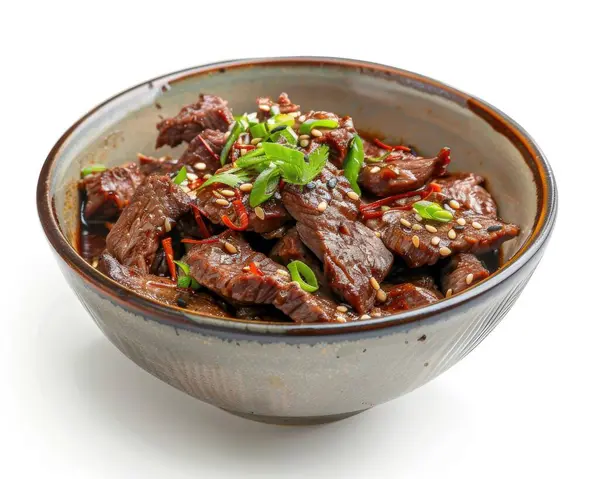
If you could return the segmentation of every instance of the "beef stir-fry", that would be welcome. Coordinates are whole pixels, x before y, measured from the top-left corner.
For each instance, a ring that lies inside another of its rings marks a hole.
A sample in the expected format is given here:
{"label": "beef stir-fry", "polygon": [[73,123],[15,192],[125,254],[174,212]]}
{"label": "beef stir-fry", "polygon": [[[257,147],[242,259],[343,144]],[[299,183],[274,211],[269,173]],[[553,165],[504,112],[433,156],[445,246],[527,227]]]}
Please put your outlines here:
{"label": "beef stir-fry", "polygon": [[464,291],[486,278],[499,266],[488,258],[497,257],[500,244],[519,235],[519,227],[501,220],[494,200],[485,187],[485,179],[474,173],[449,173],[451,150],[443,146],[435,156],[421,156],[414,148],[402,145],[391,146],[357,131],[352,118],[325,111],[304,111],[283,92],[277,99],[258,97],[256,112],[234,116],[225,100],[209,93],[158,124],[157,148],[187,143],[187,148],[179,158],[139,153],[138,161],[111,168],[95,164],[82,169],[80,252],[85,259],[115,281],[145,297],[210,316],[304,323],[317,322],[346,322],[393,314],[427,305]]}

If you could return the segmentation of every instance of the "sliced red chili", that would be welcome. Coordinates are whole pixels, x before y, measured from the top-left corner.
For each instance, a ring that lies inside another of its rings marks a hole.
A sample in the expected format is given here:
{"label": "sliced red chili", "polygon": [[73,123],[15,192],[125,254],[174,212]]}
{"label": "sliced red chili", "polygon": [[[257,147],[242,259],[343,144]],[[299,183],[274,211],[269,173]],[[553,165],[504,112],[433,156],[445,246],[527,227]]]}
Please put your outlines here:
{"label": "sliced red chili", "polygon": [[402,151],[409,152],[411,151],[410,147],[409,147],[402,145],[391,146],[384,143],[378,139],[373,139],[374,143],[381,148],[382,148],[389,151],[395,151],[399,150]]}
{"label": "sliced red chili", "polygon": [[192,204],[191,206],[192,208],[194,217],[199,229],[200,233],[203,238],[207,238],[211,236],[209,231],[208,231],[207,227],[202,218],[201,212],[197,205]]}
{"label": "sliced red chili", "polygon": [[257,276],[264,276],[264,275],[263,271],[259,269],[255,262],[251,262],[250,264],[249,262],[249,268],[252,273]]}
{"label": "sliced red chili", "polygon": [[244,144],[235,143],[233,146],[234,148],[239,150],[244,149],[250,151],[248,150],[253,150],[257,148],[258,147],[254,145]]}
{"label": "sliced red chili", "polygon": [[437,169],[436,174],[440,176],[446,174],[447,168],[451,161],[451,150],[447,147],[443,147],[438,154],[439,164]]}
{"label": "sliced red chili", "polygon": [[236,198],[232,203],[239,219],[239,226],[235,225],[226,214],[221,217],[221,220],[225,226],[235,231],[243,231],[247,229],[249,224],[249,219],[248,214],[241,200]]}
{"label": "sliced red chili", "polygon": [[381,171],[381,177],[384,179],[393,179],[397,177],[398,176],[396,172],[393,170],[389,168],[383,168]]}
{"label": "sliced red chili", "polygon": [[197,138],[199,139],[210,154],[217,162],[220,162],[220,157],[213,151],[211,147],[208,143],[202,136],[203,135],[198,135]]}
{"label": "sliced red chili", "polygon": [[199,244],[197,245],[210,244],[217,243],[221,240],[218,238],[210,238],[202,240],[200,240],[189,238],[185,238],[181,240],[182,243],[191,244]]}
{"label": "sliced red chili", "polygon": [[[386,211],[399,210],[411,210],[415,202],[418,201],[424,200],[429,197],[432,193],[441,191],[441,186],[436,183],[430,183],[429,185],[419,190],[409,192],[396,195],[359,207],[362,214],[365,219],[369,219],[381,217]],[[389,210],[383,211],[379,208],[394,202],[399,199],[414,197],[419,196],[419,199],[404,205],[392,207]]]}
{"label": "sliced red chili", "polygon": [[162,245],[165,252],[168,268],[172,279],[174,282],[177,278],[176,270],[176,266],[174,262],[174,254],[172,244],[172,238],[166,238],[162,240]]}

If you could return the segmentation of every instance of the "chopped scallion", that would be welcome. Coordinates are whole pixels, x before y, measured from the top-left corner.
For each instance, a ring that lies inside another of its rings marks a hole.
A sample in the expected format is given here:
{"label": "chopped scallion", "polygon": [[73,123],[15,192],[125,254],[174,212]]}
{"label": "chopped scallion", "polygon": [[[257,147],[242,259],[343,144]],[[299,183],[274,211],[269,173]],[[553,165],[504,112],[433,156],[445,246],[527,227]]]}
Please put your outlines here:
{"label": "chopped scallion", "polygon": [[178,185],[180,184],[187,179],[187,170],[185,166],[183,166],[178,172],[176,176],[173,179],[173,183],[177,184]]}
{"label": "chopped scallion", "polygon": [[81,176],[84,177],[94,173],[99,173],[104,171],[108,169],[107,168],[106,166],[102,164],[96,164],[83,168],[81,171]]}
{"label": "chopped scallion", "polygon": [[300,134],[310,134],[312,129],[321,127],[326,128],[337,128],[339,124],[336,120],[328,119],[310,119],[302,123],[299,130]]}
{"label": "chopped scallion", "polygon": [[292,280],[297,282],[303,290],[312,293],[319,289],[319,285],[316,276],[310,267],[301,261],[296,260],[289,263],[287,267],[290,272]]}

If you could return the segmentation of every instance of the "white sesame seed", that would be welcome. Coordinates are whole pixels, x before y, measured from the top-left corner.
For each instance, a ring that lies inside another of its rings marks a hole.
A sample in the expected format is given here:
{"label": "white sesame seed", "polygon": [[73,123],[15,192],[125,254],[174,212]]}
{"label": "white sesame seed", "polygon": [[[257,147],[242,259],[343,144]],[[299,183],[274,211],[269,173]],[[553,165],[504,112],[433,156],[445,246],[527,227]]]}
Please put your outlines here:
{"label": "white sesame seed", "polygon": [[190,181],[194,181],[198,179],[198,176],[196,174],[192,173],[187,173],[187,179]]}
{"label": "white sesame seed", "polygon": [[213,190],[212,192],[213,196],[217,198],[222,198],[220,199],[224,198],[222,194],[218,191],[217,190]]}
{"label": "white sesame seed", "polygon": [[225,199],[221,198],[215,200],[215,203],[222,206],[229,206],[230,203]]}
{"label": "white sesame seed", "polygon": [[300,141],[301,140],[310,140],[310,135],[303,134],[298,137]]}
{"label": "white sesame seed", "polygon": [[319,203],[318,207],[317,205],[317,210],[320,212],[324,212],[328,205],[327,204],[324,200],[323,202]]}
{"label": "white sesame seed", "polygon": [[248,151],[244,148],[243,148],[241,149],[240,150],[240,156],[244,156],[247,152]]}
{"label": "white sesame seed", "polygon": [[448,289],[446,292],[446,298],[448,298],[452,296],[453,292],[453,290],[452,289]]}
{"label": "white sesame seed", "polygon": [[167,232],[167,233],[171,231],[171,224],[168,218],[165,218],[164,225],[165,232]]}
{"label": "white sesame seed", "polygon": [[241,269],[245,272],[246,272],[250,271],[250,267],[249,266],[245,266]]}
{"label": "white sesame seed", "polygon": [[235,196],[235,192],[231,190],[225,189],[219,191],[221,194],[227,197],[231,197]]}
{"label": "white sesame seed", "polygon": [[99,264],[99,260],[98,258],[94,258],[92,262],[92,266],[93,268],[97,268],[98,264]]}
{"label": "white sesame seed", "polygon": [[380,289],[380,285],[376,279],[377,278],[371,277],[369,281],[373,289],[378,290]]}
{"label": "white sesame seed", "polygon": [[213,176],[210,174],[205,174],[203,177],[204,180],[207,180]]}
{"label": "white sesame seed", "polygon": [[469,285],[471,284],[474,278],[474,275],[471,273],[469,273],[466,278],[466,284]]}
{"label": "white sesame seed", "polygon": [[323,134],[320,130],[316,129],[312,129],[311,131],[311,135],[315,137],[322,137],[323,135]]}
{"label": "white sesame seed", "polygon": [[239,189],[243,192],[248,192],[252,190],[253,186],[253,184],[251,183],[245,183],[241,185],[240,185]]}
{"label": "white sesame seed", "polygon": [[363,320],[366,319],[370,319],[371,317],[371,316],[367,314],[363,314],[365,315],[362,315],[359,319]]}
{"label": "white sesame seed", "polygon": [[182,185],[184,186],[181,186],[182,191],[185,193],[189,193],[191,191],[190,188],[189,189],[186,185]]}
{"label": "white sesame seed", "polygon": [[297,120],[298,120],[298,122],[302,123],[307,120],[305,115],[300,115],[302,116],[299,116]]}
{"label": "white sesame seed", "polygon": [[466,220],[463,218],[458,218],[457,221],[458,224],[462,226],[464,226],[466,224]]}
{"label": "white sesame seed", "polygon": [[373,174],[380,172],[378,171],[381,171],[381,168],[377,166],[374,167],[370,169],[370,173],[374,173]]}
{"label": "white sesame seed", "polygon": [[475,221],[473,221],[472,224],[473,228],[477,229],[481,229],[482,227],[483,226],[479,223]]}
{"label": "white sesame seed", "polygon": [[288,115],[295,118],[299,116],[301,114],[300,111],[294,111],[296,112],[292,112],[288,113]]}
{"label": "white sesame seed", "polygon": [[201,171],[206,169],[206,164],[202,162],[199,162],[193,165],[193,166],[195,170]]}
{"label": "white sesame seed", "polygon": [[412,226],[410,222],[407,220],[403,218],[399,220],[402,225],[410,228]]}
{"label": "white sesame seed", "polygon": [[455,231],[456,230],[450,229],[447,234],[450,239],[456,239],[457,235]]}
{"label": "white sesame seed", "polygon": [[305,139],[301,140],[300,141],[300,146],[304,148],[306,148],[309,144],[309,140]]}
{"label": "white sesame seed", "polygon": [[387,294],[383,289],[379,289],[376,294],[377,301],[384,302],[387,300]]}
{"label": "white sesame seed", "polygon": [[432,233],[436,233],[438,229],[431,225],[425,225],[425,229],[429,232]]}
{"label": "white sesame seed", "polygon": [[447,256],[451,254],[452,252],[449,248],[445,247],[441,247],[439,251],[441,256]]}
{"label": "white sesame seed", "polygon": [[336,316],[335,320],[340,323],[346,323],[346,319],[340,316]]}
{"label": "white sesame seed", "polygon": [[260,220],[264,220],[265,218],[265,213],[262,207],[258,206],[254,209],[255,214]]}
{"label": "white sesame seed", "polygon": [[270,106],[266,104],[260,104],[258,108],[262,111],[266,112],[270,111]]}
{"label": "white sesame seed", "polygon": [[289,277],[289,275],[288,271],[282,269],[278,269],[277,272],[279,275],[287,277],[288,275]]}
{"label": "white sesame seed", "polygon": [[379,312],[374,312],[376,313],[371,313],[371,315],[373,318],[377,318],[382,316],[383,315]]}
{"label": "white sesame seed", "polygon": [[336,307],[337,311],[344,313],[346,313],[348,310],[349,309],[345,306],[341,305]]}
{"label": "white sesame seed", "polygon": [[381,233],[377,231],[376,233],[375,231],[375,236],[379,238],[381,238]]}
{"label": "white sesame seed", "polygon": [[431,240],[431,244],[435,246],[439,245],[439,244],[441,240],[438,236],[433,236]]}
{"label": "white sesame seed", "polygon": [[416,214],[415,215],[415,219],[420,222],[424,221],[423,220],[423,219],[418,213]]}
{"label": "white sesame seed", "polygon": [[413,224],[412,227],[413,230],[418,231],[423,229],[423,227],[421,225],[417,224]]}
{"label": "white sesame seed", "polygon": [[232,254],[234,254],[238,252],[237,248],[232,244],[228,242],[225,242],[224,246],[227,251]]}
{"label": "white sesame seed", "polygon": [[412,242],[415,247],[418,248],[420,244],[420,241],[418,236],[414,235],[412,238]]}
{"label": "white sesame seed", "polygon": [[353,191],[349,191],[347,194],[347,195],[350,199],[354,201],[359,200],[360,197],[359,196],[356,192]]}
{"label": "white sesame seed", "polygon": [[256,145],[262,141],[262,138],[258,137],[257,138],[253,138],[251,141],[251,145]]}
{"label": "white sesame seed", "polygon": [[449,206],[454,209],[458,209],[460,208],[460,204],[455,200],[454,199],[450,201],[449,202]]}

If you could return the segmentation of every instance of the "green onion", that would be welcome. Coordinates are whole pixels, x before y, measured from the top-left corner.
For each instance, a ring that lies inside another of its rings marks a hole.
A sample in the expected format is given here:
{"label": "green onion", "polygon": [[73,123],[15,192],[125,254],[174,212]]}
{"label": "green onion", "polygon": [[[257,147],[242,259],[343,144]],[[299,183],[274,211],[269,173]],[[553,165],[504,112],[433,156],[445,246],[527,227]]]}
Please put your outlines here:
{"label": "green onion", "polygon": [[175,177],[173,178],[173,182],[177,185],[181,184],[181,183],[187,179],[187,170],[185,166],[183,166],[179,171]]}
{"label": "green onion", "polygon": [[184,274],[185,275],[189,275],[190,273],[190,269],[189,265],[181,261],[178,261],[174,260],[173,262],[178,266],[180,267]]}
{"label": "green onion", "polygon": [[234,116],[234,119],[240,123],[244,129],[244,130],[248,129],[249,125],[248,117],[246,113],[244,115]]}
{"label": "green onion", "polygon": [[278,126],[293,126],[295,123],[295,118],[290,115],[284,114],[278,114],[267,120],[267,125],[271,131]]}
{"label": "green onion", "polygon": [[234,168],[227,171],[214,175],[201,185],[200,190],[211,184],[217,183],[221,183],[232,187],[236,187],[240,184],[248,180],[249,178],[248,174],[242,171],[238,168]]}
{"label": "green onion", "polygon": [[233,145],[239,137],[241,133],[245,131],[245,128],[240,121],[236,120],[235,121],[234,125],[230,132],[230,134],[224,147],[221,153],[220,158],[221,165],[225,165],[231,149]]}
{"label": "green onion", "polygon": [[303,180],[305,185],[311,181],[320,173],[327,163],[329,147],[325,145],[321,145],[310,153],[308,156],[309,162],[306,168]]}
{"label": "green onion", "polygon": [[273,132],[269,137],[269,140],[276,143],[279,138],[283,137],[287,143],[295,147],[297,144],[298,136],[290,126],[287,126],[281,130]]}
{"label": "green onion", "polygon": [[190,287],[190,286],[192,279],[191,277],[186,275],[187,276],[179,276],[177,280],[177,286],[180,288],[186,288]]}
{"label": "green onion", "polygon": [[251,169],[255,168],[261,164],[261,163],[269,161],[267,157],[264,154],[260,156],[251,156],[248,154],[238,159],[235,163],[237,167],[244,169]]}
{"label": "green onion", "polygon": [[268,168],[264,169],[258,176],[255,181],[249,197],[249,205],[253,208],[266,201],[271,198],[277,189],[281,175],[279,169],[276,164],[271,164]]}
{"label": "green onion", "polygon": [[303,262],[297,260],[288,264],[287,268],[290,272],[292,280],[298,282],[300,286],[303,290],[311,293],[316,291],[319,289],[319,285],[315,275],[311,268]]}
{"label": "green onion", "polygon": [[191,289],[196,290],[200,289],[201,287],[201,286],[192,276],[191,281],[191,286],[190,284]]}
{"label": "green onion", "polygon": [[364,162],[373,163],[381,162],[384,160],[392,153],[391,149],[390,151],[387,151],[386,153],[379,157],[373,157],[365,158]]}
{"label": "green onion", "polygon": [[416,202],[412,205],[414,209],[422,218],[442,222],[450,222],[453,218],[453,214],[450,212],[444,209],[437,203],[423,200]]}
{"label": "green onion", "polygon": [[104,171],[107,170],[107,166],[100,164],[96,164],[83,168],[81,171],[81,176],[84,177],[94,173],[99,173]]}
{"label": "green onion", "polygon": [[362,140],[358,134],[355,134],[352,140],[343,166],[344,174],[348,180],[354,192],[360,195],[361,191],[357,183],[358,177],[364,161],[364,149]]}
{"label": "green onion", "polygon": [[252,126],[251,126],[249,131],[253,138],[267,138],[268,134],[267,128],[265,124],[266,123],[259,123]]}
{"label": "green onion", "polygon": [[326,128],[337,128],[339,123],[335,120],[329,119],[310,119],[302,123],[299,130],[300,134],[310,134],[311,130],[315,128],[321,127]]}

